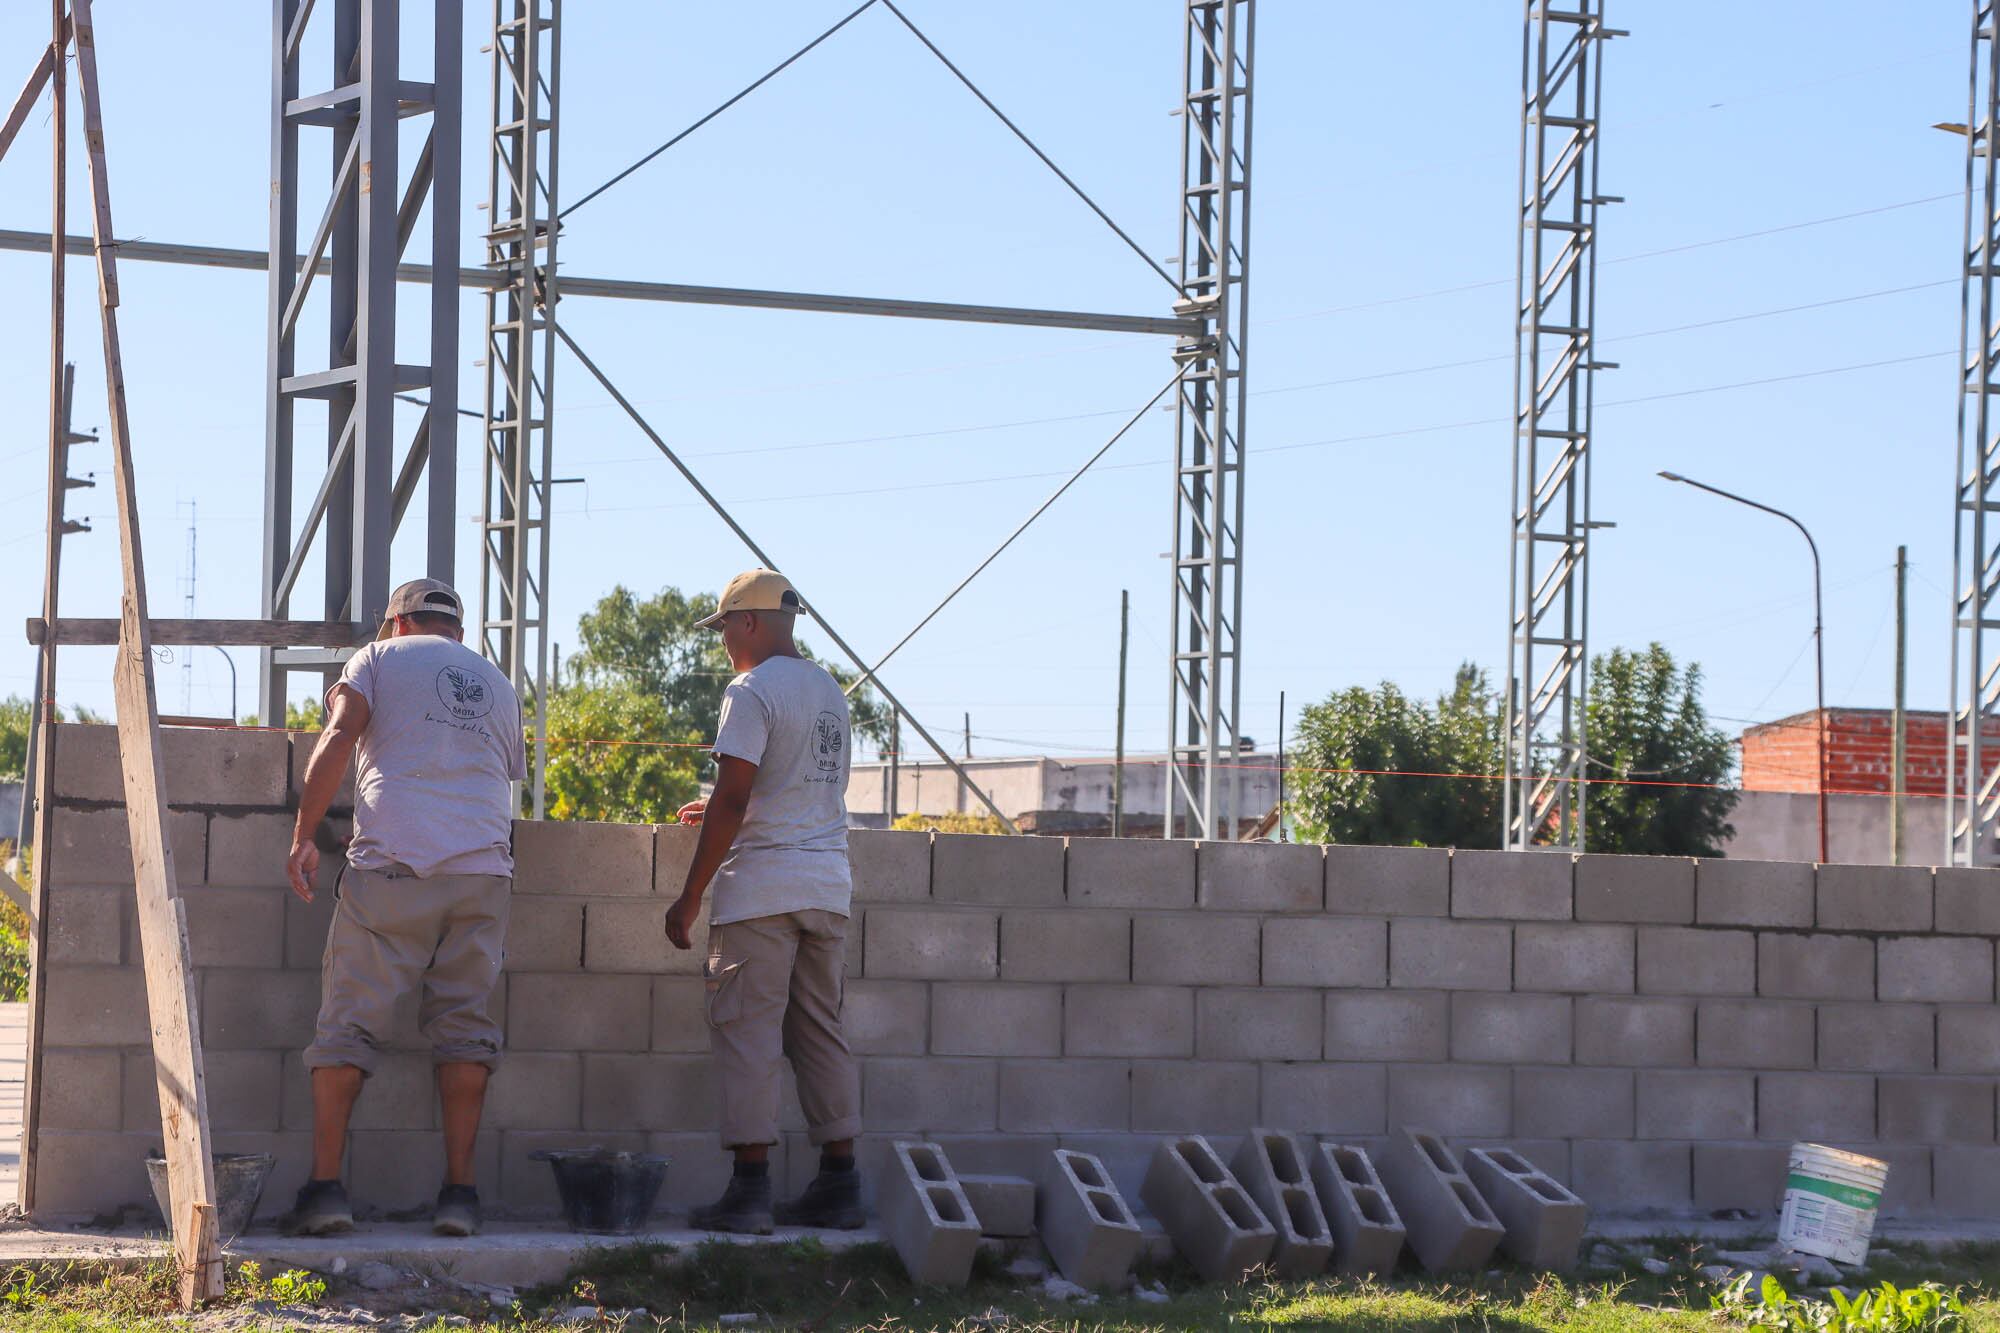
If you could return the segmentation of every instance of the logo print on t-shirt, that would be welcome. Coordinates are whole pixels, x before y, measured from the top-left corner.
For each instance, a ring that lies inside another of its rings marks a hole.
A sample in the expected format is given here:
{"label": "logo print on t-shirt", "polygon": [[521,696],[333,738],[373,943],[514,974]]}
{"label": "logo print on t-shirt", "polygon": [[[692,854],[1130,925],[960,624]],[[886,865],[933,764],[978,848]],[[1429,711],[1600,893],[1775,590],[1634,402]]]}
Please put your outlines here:
{"label": "logo print on t-shirt", "polygon": [[821,771],[834,771],[839,770],[844,749],[842,720],[830,711],[823,711],[818,714],[815,724],[814,745],[814,755],[817,768]]}
{"label": "logo print on t-shirt", "polygon": [[491,691],[476,672],[448,666],[441,670],[437,679],[437,691],[441,702],[452,715],[462,721],[470,721],[486,716],[492,705]]}

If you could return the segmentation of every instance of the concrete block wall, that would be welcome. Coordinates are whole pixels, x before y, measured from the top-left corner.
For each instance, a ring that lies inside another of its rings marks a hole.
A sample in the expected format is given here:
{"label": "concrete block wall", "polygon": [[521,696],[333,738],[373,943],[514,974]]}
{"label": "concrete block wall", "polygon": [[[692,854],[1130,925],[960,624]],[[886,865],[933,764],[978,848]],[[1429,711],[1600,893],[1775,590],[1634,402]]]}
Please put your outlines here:
{"label": "concrete block wall", "polygon": [[[879,1169],[891,1137],[926,1135],[963,1171],[1037,1176],[1058,1145],[1096,1154],[1131,1198],[1160,1139],[1201,1132],[1227,1156],[1253,1124],[1378,1149],[1404,1124],[1436,1130],[1456,1146],[1509,1146],[1607,1214],[1772,1208],[1790,1142],[1809,1137],[1888,1159],[1892,1214],[2000,1216],[2000,1006],[1995,1003],[2000,872],[1493,852],[856,832],[846,1017],[863,1068],[864,1164]],[[667,1206],[705,1197],[723,1181],[696,953],[672,952],[661,929],[692,850],[691,829],[522,822],[503,1006],[510,1050],[492,1088],[482,1162],[490,1200],[517,1213],[550,1212],[554,1193],[533,1149],[596,1143],[671,1153]],[[187,891],[218,1146],[279,1152],[266,1210],[282,1208],[303,1172],[308,1108],[298,1050],[310,1037],[329,896],[306,908],[282,887],[289,802],[309,738],[170,731],[176,854]],[[40,1205],[52,1213],[98,1212],[146,1196],[137,1153],[157,1139],[121,817],[92,728],[66,728],[58,746],[61,850],[53,889]],[[435,1188],[439,1153],[427,1058],[409,1020],[361,1103],[350,1164],[356,1193],[385,1209],[426,1201]],[[789,1099],[779,1170],[796,1187],[814,1163]]]}

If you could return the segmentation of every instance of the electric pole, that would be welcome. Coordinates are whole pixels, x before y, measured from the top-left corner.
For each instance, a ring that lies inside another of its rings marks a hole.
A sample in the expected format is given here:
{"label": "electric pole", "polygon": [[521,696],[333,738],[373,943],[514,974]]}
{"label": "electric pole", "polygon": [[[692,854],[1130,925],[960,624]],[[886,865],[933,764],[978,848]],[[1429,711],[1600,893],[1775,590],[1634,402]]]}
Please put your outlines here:
{"label": "electric pole", "polygon": [[1906,659],[1907,646],[1906,599],[1907,547],[1898,545],[1895,566],[1895,646],[1892,727],[1891,797],[1890,820],[1891,865],[1903,865],[1905,852],[1905,799],[1907,758]]}
{"label": "electric pole", "polygon": [[1117,696],[1115,750],[1112,799],[1112,834],[1114,838],[1123,836],[1123,788],[1127,684],[1126,685],[1129,629],[1129,590],[1121,590],[1121,602]]}

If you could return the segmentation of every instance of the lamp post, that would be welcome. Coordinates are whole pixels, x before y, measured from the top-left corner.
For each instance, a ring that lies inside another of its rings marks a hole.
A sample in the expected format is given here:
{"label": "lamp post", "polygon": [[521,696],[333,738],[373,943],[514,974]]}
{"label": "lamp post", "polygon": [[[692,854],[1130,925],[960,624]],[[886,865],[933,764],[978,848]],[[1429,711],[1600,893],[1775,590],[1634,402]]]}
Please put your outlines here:
{"label": "lamp post", "polygon": [[1818,860],[1824,864],[1828,858],[1827,805],[1827,729],[1824,690],[1823,618],[1820,559],[1816,544],[1810,533],[1798,519],[1781,510],[1722,489],[1663,469],[1657,474],[1664,479],[1691,486],[1781,518],[1792,524],[1806,540],[1812,556],[1815,606],[1814,633],[1816,661],[1817,733],[1817,771]]}

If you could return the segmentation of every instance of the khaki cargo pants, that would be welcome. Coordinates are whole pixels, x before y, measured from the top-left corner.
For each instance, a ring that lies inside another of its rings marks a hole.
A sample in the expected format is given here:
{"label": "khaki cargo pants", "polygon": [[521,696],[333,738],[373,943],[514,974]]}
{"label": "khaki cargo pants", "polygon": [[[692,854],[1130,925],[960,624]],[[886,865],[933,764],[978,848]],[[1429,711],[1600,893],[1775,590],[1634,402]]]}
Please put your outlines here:
{"label": "khaki cargo pants", "polygon": [[725,1147],[777,1143],[782,1061],[790,1059],[811,1144],[818,1145],[858,1137],[861,1127],[857,1068],[841,1030],[847,917],[816,909],[713,925],[705,968],[707,1018],[723,1107],[721,1139]]}
{"label": "khaki cargo pants", "polygon": [[421,987],[417,1024],[439,1063],[497,1064],[504,1032],[490,1014],[490,998],[501,975],[512,878],[492,875],[435,875],[421,879],[401,865],[371,870],[345,868],[337,886],[338,899],[323,955],[321,998],[314,1041],[303,1056],[307,1068],[353,1066],[370,1075],[376,1066],[378,1048],[390,1039],[395,1007],[404,996]]}

